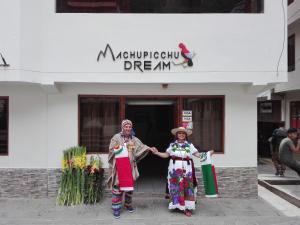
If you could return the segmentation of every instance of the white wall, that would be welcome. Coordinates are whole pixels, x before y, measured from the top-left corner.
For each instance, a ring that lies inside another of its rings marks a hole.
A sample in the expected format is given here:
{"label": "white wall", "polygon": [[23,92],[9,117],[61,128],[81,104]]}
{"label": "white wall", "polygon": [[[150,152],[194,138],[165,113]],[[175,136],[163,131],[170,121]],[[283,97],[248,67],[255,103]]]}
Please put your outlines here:
{"label": "white wall", "polygon": [[31,85],[16,85],[0,84],[0,96],[9,96],[9,156],[0,156],[0,167],[8,168],[12,167],[19,168],[45,168],[47,164],[47,137],[46,132],[47,116],[47,104],[46,106],[47,95],[42,91],[40,87]]}
{"label": "white wall", "polygon": [[[9,129],[9,156],[0,156],[0,167],[49,168],[59,168],[62,155],[62,151],[68,147],[76,145],[78,140],[78,94],[88,94],[143,95],[225,95],[225,154],[218,154],[214,156],[216,166],[223,167],[239,167],[256,166],[256,154],[257,148],[256,143],[256,95],[248,93],[248,89],[241,85],[224,85],[220,84],[210,85],[197,85],[193,84],[187,85],[169,85],[168,89],[162,89],[159,84],[145,85],[139,84],[139,85],[87,84],[60,84],[61,94],[46,95],[39,86],[13,85],[1,85],[0,87],[0,95],[8,95],[10,100]],[[107,166],[107,155],[102,155],[104,165]]]}
{"label": "white wall", "polygon": [[[41,32],[43,24],[41,21],[42,17],[42,1],[30,0],[20,1],[21,12],[20,31],[21,36],[20,37],[20,41],[21,47],[20,51],[21,55],[21,59],[20,68],[23,70],[21,74],[26,77],[28,72],[33,71],[41,71],[42,59],[42,48],[43,50],[42,41],[42,34]],[[11,65],[14,66],[14,64]]]}
{"label": "white wall", "polygon": [[[21,72],[20,81],[39,83],[68,82],[133,83],[192,82],[207,83],[234,82],[262,84],[286,81],[286,45],[280,59],[283,46],[284,35],[286,31],[284,27],[284,11],[281,0],[265,0],[265,12],[261,14],[106,14],[55,14],[55,0],[42,1],[38,0],[32,0],[20,1],[14,0],[12,4],[19,4],[21,13],[13,21],[21,26],[17,42],[21,44],[20,55],[10,53],[14,48],[13,32],[2,32],[2,36],[8,41],[7,50],[12,57],[10,61],[11,67],[6,70],[0,69],[0,80],[15,80],[11,74],[17,71]],[[177,46],[180,41],[185,42],[190,50],[197,54],[192,68],[175,68],[169,73],[165,72],[159,73],[124,73],[122,64],[114,63],[108,59],[97,64],[96,58],[100,50],[104,48],[107,43],[111,44],[115,51],[130,50],[179,50]],[[4,22],[15,9],[14,8],[1,11]],[[277,77],[277,65],[280,58],[279,74]],[[10,0],[1,0],[10,6]],[[21,57],[21,63],[14,58]],[[8,22],[3,26],[10,26]]]}
{"label": "white wall", "polygon": [[[1,23],[0,34],[0,53],[2,53],[8,64],[12,65],[13,70],[8,70],[0,68],[0,81],[11,80],[22,80],[19,76],[20,68],[20,35],[21,37],[20,28],[20,19],[21,15],[20,0],[0,0],[0,19]],[[2,64],[2,60],[0,60],[0,64]]]}
{"label": "white wall", "polygon": [[47,142],[48,163],[48,167],[53,168],[60,167],[60,161],[62,157],[62,151],[69,147],[78,145],[78,95],[74,94],[61,94],[59,95],[48,95],[48,113],[47,136],[48,144]]}

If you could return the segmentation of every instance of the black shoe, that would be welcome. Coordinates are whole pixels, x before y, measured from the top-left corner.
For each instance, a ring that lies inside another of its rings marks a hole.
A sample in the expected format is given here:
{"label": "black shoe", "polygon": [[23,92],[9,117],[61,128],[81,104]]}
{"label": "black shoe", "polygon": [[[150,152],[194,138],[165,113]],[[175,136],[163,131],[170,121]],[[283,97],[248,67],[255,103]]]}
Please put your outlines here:
{"label": "black shoe", "polygon": [[127,208],[126,206],[126,210],[130,213],[136,212],[135,211],[135,210],[132,206],[128,206]]}
{"label": "black shoe", "polygon": [[280,175],[279,171],[276,171],[275,175],[278,176]]}
{"label": "black shoe", "polygon": [[115,219],[119,219],[120,217],[120,211],[119,210],[115,210],[114,212],[113,210],[113,215]]}
{"label": "black shoe", "polygon": [[280,177],[284,177],[284,173],[282,172],[280,172],[279,175]]}

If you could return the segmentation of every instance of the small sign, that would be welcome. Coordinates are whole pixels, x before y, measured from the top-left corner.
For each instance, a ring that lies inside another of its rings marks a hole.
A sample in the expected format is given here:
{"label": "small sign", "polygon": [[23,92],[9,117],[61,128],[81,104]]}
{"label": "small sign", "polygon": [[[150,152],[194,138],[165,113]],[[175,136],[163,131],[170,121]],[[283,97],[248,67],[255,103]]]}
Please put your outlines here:
{"label": "small sign", "polygon": [[192,117],[192,111],[190,110],[183,110],[182,112],[182,116],[188,116]]}
{"label": "small sign", "polygon": [[264,103],[260,103],[260,113],[272,113],[272,102],[262,102]]}
{"label": "small sign", "polygon": [[193,128],[193,122],[182,122],[182,125],[184,128],[192,130]]}
{"label": "small sign", "polygon": [[192,122],[192,117],[190,116],[183,116],[182,119],[183,122]]}

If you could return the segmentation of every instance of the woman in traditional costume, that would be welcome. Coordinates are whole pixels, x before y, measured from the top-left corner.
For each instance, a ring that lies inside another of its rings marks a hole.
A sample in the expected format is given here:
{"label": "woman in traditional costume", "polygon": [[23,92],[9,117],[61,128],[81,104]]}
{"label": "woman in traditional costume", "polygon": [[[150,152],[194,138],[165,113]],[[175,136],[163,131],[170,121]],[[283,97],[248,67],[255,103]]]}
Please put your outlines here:
{"label": "woman in traditional costume", "polygon": [[[187,141],[187,137],[191,135],[193,131],[188,130],[183,127],[174,128],[171,132],[175,137],[175,141],[171,143],[166,152],[160,152],[156,149],[152,152],[162,158],[166,158],[170,157],[167,180],[168,180],[168,185],[170,196],[169,210],[177,209],[182,210],[186,216],[192,216],[192,210],[195,210],[195,205],[197,188],[195,186],[196,179],[195,175],[195,171],[192,158],[194,156],[201,158],[203,154],[198,152],[198,151],[193,144]],[[212,154],[214,150],[210,150],[210,154]]]}
{"label": "woman in traditional costume", "polygon": [[124,205],[128,212],[134,212],[134,208],[132,206],[132,196],[134,188],[134,181],[139,177],[139,173],[137,167],[137,162],[146,156],[151,148],[144,144],[137,138],[133,135],[132,126],[132,122],[126,119],[122,121],[121,128],[122,126],[122,131],[119,133],[114,135],[110,142],[108,159],[109,167],[109,171],[107,185],[112,191],[112,206],[113,214],[115,218],[119,218],[121,213],[122,205],[122,200],[123,194],[125,191],[125,201]]}

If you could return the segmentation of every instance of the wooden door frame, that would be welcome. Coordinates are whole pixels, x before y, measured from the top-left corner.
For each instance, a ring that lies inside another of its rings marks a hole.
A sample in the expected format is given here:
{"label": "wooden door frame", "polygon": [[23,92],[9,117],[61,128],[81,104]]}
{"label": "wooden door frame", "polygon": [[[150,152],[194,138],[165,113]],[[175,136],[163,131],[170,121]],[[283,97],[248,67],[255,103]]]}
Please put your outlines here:
{"label": "wooden door frame", "polygon": [[6,117],[7,123],[7,141],[6,139],[7,151],[4,153],[0,153],[0,156],[8,156],[9,154],[9,134],[10,130],[9,115],[10,110],[9,109],[9,96],[0,96],[0,99],[3,100],[7,101],[7,113]]}
{"label": "wooden door frame", "polygon": [[180,105],[180,101],[178,99],[181,97],[177,96],[122,96],[120,102],[120,121],[127,118],[125,118],[126,113],[125,111],[126,105],[126,101],[129,100],[139,100],[143,99],[148,100],[163,100],[161,99],[168,100],[175,100],[174,109],[174,127],[179,126],[181,117],[178,115],[180,111],[180,106],[182,109],[182,105]]}
{"label": "wooden door frame", "polygon": [[[174,113],[174,121],[175,127],[181,126],[182,122],[182,118],[181,114],[183,109],[183,102],[185,98],[190,98],[207,99],[218,98],[222,100],[222,120],[221,143],[221,152],[217,152],[214,154],[225,154],[225,95],[162,95],[164,96],[159,95],[155,95],[151,96],[147,95],[123,95],[125,96],[117,95],[78,95],[78,133],[77,142],[79,146],[80,140],[80,98],[85,97],[91,97],[114,98],[119,98],[120,106],[119,118],[121,122],[125,117],[125,110],[126,100],[131,99],[135,99],[156,100],[160,100],[164,99],[175,100]],[[108,152],[93,152],[98,154],[108,154]],[[91,151],[89,154],[94,154]]]}

